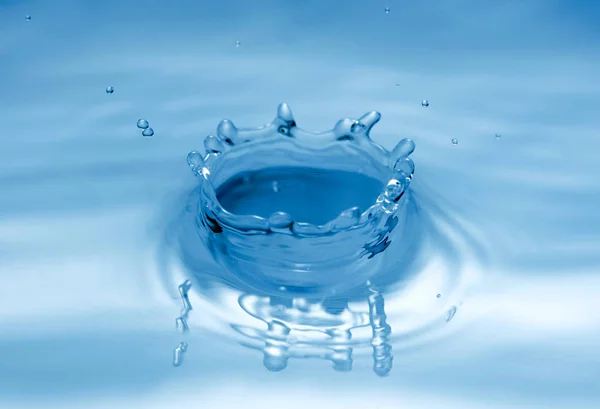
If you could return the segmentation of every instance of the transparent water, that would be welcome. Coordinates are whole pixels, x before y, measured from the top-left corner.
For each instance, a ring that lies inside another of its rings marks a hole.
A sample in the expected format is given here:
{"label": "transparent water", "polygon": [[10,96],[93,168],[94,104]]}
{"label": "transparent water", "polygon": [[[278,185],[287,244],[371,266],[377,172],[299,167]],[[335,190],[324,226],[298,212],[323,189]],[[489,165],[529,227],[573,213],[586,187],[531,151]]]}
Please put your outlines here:
{"label": "transparent water", "polygon": [[233,213],[243,215],[257,215],[267,218],[273,213],[280,211],[290,214],[295,220],[318,225],[323,225],[337,217],[342,211],[355,207],[366,209],[374,203],[383,189],[382,181],[357,173],[327,169],[280,167],[238,174],[219,187],[217,197],[223,207]]}
{"label": "transparent water", "polygon": [[[598,7],[594,2],[517,2],[443,1],[378,3],[358,1],[250,2],[35,1],[0,1],[0,408],[204,408],[284,406],[288,408],[595,408],[599,407],[600,327],[598,292],[600,285],[600,183],[598,178],[600,82]],[[370,136],[389,150],[403,137],[414,138],[416,171],[406,203],[407,224],[396,224],[409,238],[393,243],[398,263],[376,282],[349,283],[356,275],[331,281],[351,288],[328,296],[290,302],[285,289],[260,287],[250,276],[238,277],[214,263],[196,230],[197,181],[184,161],[189,150],[204,152],[203,139],[225,117],[244,127],[268,123],[282,100],[291,104],[300,127],[315,131],[331,129],[339,118],[377,109],[383,117]],[[175,321],[186,313],[178,287],[188,279],[191,308],[184,317],[190,331],[178,331]],[[144,117],[155,134],[145,138],[135,121]],[[386,377],[377,376],[378,362],[392,363]]]}

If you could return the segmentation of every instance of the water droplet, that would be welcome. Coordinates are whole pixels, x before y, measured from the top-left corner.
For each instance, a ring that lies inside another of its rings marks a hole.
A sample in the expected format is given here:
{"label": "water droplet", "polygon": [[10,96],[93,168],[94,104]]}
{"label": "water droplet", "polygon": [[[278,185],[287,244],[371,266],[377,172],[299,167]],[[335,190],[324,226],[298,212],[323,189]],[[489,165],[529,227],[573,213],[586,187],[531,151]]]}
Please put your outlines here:
{"label": "water droplet", "polygon": [[501,138],[501,134],[497,133],[496,132],[495,137],[496,139],[500,139]]}
{"label": "water droplet", "polygon": [[278,182],[277,181],[273,181],[272,186],[274,192],[277,193],[280,191],[280,187]]}
{"label": "water droplet", "polygon": [[437,294],[437,296],[436,296],[438,299],[441,298],[441,294]]}
{"label": "water droplet", "polygon": [[455,138],[454,137],[451,141],[453,145],[457,145],[458,144],[458,140]]}
{"label": "water droplet", "polygon": [[202,156],[199,152],[195,151],[192,151],[188,153],[187,158],[187,162],[190,167],[195,174],[198,174],[201,168],[204,164],[204,161]]}
{"label": "water droplet", "polygon": [[26,15],[25,20],[27,21],[31,21],[31,16],[30,15]]}
{"label": "water droplet", "polygon": [[396,83],[396,87],[399,87],[401,85],[398,83]]}
{"label": "water droplet", "polygon": [[241,42],[239,41],[240,40],[236,41],[235,46],[239,48],[241,46]]}
{"label": "water droplet", "polygon": [[152,128],[148,127],[149,128],[144,129],[142,133],[142,135],[146,137],[150,137],[154,135],[154,132]]}
{"label": "water droplet", "polygon": [[137,127],[141,129],[147,129],[149,126],[149,122],[147,120],[143,119],[139,119],[137,122]]}
{"label": "water droplet", "polygon": [[187,350],[188,346],[188,344],[184,342],[182,342],[175,348],[174,353],[173,362],[173,366],[178,367],[183,363],[183,361],[184,355]]}
{"label": "water droplet", "polygon": [[456,306],[452,306],[448,311],[447,315],[446,322],[449,322],[455,315],[457,311],[457,307]]}
{"label": "water droplet", "polygon": [[386,7],[384,10],[386,14],[389,14],[390,12],[391,11],[389,7]]}
{"label": "water droplet", "polygon": [[113,94],[114,90],[114,87],[112,86],[108,86],[106,89],[106,93],[109,94]]}
{"label": "water droplet", "polygon": [[430,105],[428,100],[423,100],[421,103],[422,106],[424,107],[428,107]]}

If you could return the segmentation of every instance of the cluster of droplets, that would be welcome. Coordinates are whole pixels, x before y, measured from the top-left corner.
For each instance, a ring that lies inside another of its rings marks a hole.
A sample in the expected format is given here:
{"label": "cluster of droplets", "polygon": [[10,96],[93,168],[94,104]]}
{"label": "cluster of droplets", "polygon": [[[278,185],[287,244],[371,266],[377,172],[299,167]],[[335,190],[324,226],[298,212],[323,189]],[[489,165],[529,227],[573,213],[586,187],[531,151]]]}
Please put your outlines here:
{"label": "cluster of droplets", "polygon": [[142,136],[147,137],[152,137],[154,134],[154,130],[150,127],[149,122],[145,119],[139,119],[137,122],[137,127],[142,130]]}
{"label": "cluster of droplets", "polygon": [[[176,320],[176,329],[181,334],[185,334],[190,331],[187,321],[189,314],[193,309],[189,299],[189,291],[192,285],[191,280],[187,280],[179,286],[178,289],[181,299],[183,305],[179,316]],[[183,341],[174,349],[173,364],[176,368],[181,365],[183,361],[184,355],[188,348],[188,344]]]}

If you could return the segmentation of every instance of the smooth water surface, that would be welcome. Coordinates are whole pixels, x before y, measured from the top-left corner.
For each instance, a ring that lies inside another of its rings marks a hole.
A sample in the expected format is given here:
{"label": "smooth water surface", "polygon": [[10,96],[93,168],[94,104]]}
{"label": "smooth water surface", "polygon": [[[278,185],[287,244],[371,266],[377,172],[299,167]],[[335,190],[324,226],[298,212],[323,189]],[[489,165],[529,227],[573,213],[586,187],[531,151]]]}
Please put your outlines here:
{"label": "smooth water surface", "polygon": [[336,218],[342,211],[355,207],[366,209],[373,205],[378,196],[383,190],[383,182],[359,173],[327,169],[287,167],[263,169],[236,175],[217,188],[217,197],[223,207],[233,213],[241,215],[256,215],[267,218],[273,213],[280,211],[288,213],[297,221],[318,225],[322,225]]}
{"label": "smooth water surface", "polygon": [[[600,405],[600,298],[600,179],[597,174],[600,155],[600,8],[595,1],[529,1],[429,0],[424,2],[355,0],[283,1],[0,0],[0,408],[216,408],[241,407],[417,409],[443,408],[597,409]],[[272,298],[245,284],[213,262],[196,235],[197,181],[184,161],[191,150],[204,151],[203,141],[224,117],[245,128],[270,122],[278,103],[289,102],[301,127],[314,131],[331,129],[338,119],[377,109],[383,117],[370,136],[389,150],[403,137],[414,138],[416,171],[407,208],[410,237],[394,252],[398,262],[379,279],[345,294],[329,294],[321,299],[289,299],[284,288]],[[190,279],[187,308],[178,287]]]}

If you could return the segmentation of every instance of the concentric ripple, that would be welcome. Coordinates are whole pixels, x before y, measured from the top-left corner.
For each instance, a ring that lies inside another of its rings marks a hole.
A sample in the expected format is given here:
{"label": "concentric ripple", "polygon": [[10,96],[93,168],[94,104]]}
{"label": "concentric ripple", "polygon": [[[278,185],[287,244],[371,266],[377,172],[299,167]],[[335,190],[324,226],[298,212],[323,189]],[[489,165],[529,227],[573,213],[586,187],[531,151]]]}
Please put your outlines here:
{"label": "concentric ripple", "polygon": [[[271,371],[284,370],[292,359],[316,358],[329,360],[336,371],[350,371],[356,360],[371,354],[374,372],[383,377],[391,372],[394,353],[437,339],[450,322],[455,324],[467,291],[475,281],[485,254],[471,229],[442,207],[431,192],[409,184],[414,168],[412,161],[406,160],[414,148],[412,141],[404,140],[387,156],[381,147],[382,157],[395,157],[389,168],[392,175],[376,205],[364,212],[352,210],[352,223],[337,226],[338,231],[352,231],[370,223],[377,211],[382,215],[370,228],[378,239],[365,246],[359,258],[382,259],[367,273],[344,268],[313,276],[303,285],[291,274],[263,274],[258,270],[248,272],[240,267],[256,260],[250,255],[238,262],[229,250],[214,237],[227,228],[267,240],[299,235],[302,239],[320,237],[335,237],[338,219],[324,225],[305,224],[306,230],[300,235],[293,227],[295,222],[290,214],[286,223],[274,223],[273,218],[252,217],[251,229],[233,215],[224,210],[208,224],[206,214],[207,184],[201,184],[184,193],[166,210],[170,221],[158,254],[162,277],[171,292],[182,280],[189,279],[194,283],[189,295],[197,298],[194,307],[202,322],[188,324],[233,337],[243,345],[262,353],[264,366]],[[206,178],[217,168],[204,165],[216,160],[223,149],[229,149],[242,138],[244,143],[251,143],[249,136],[264,137],[267,128],[289,138],[295,135],[310,139],[320,135],[335,143],[344,143],[350,140],[337,137],[335,131],[309,135],[297,127],[288,107],[281,105],[275,122],[259,129],[239,131],[229,120],[219,124],[218,137],[207,137],[205,157],[194,151],[188,155],[188,163],[197,177]],[[337,123],[360,128],[360,134],[368,138],[368,131],[379,118],[378,114],[368,114],[357,120],[343,120]],[[244,245],[247,250],[268,252],[273,241],[264,242],[256,249]],[[228,173],[240,172],[241,155]],[[246,236],[234,236],[243,244]],[[216,194],[209,192],[209,199],[216,199]],[[326,284],[314,285],[315,278]],[[276,245],[286,245],[286,241],[277,241]],[[218,183],[224,183],[228,178],[223,176]],[[293,252],[295,247],[289,246],[286,251]],[[349,240],[344,246],[351,246],[353,241]]]}

